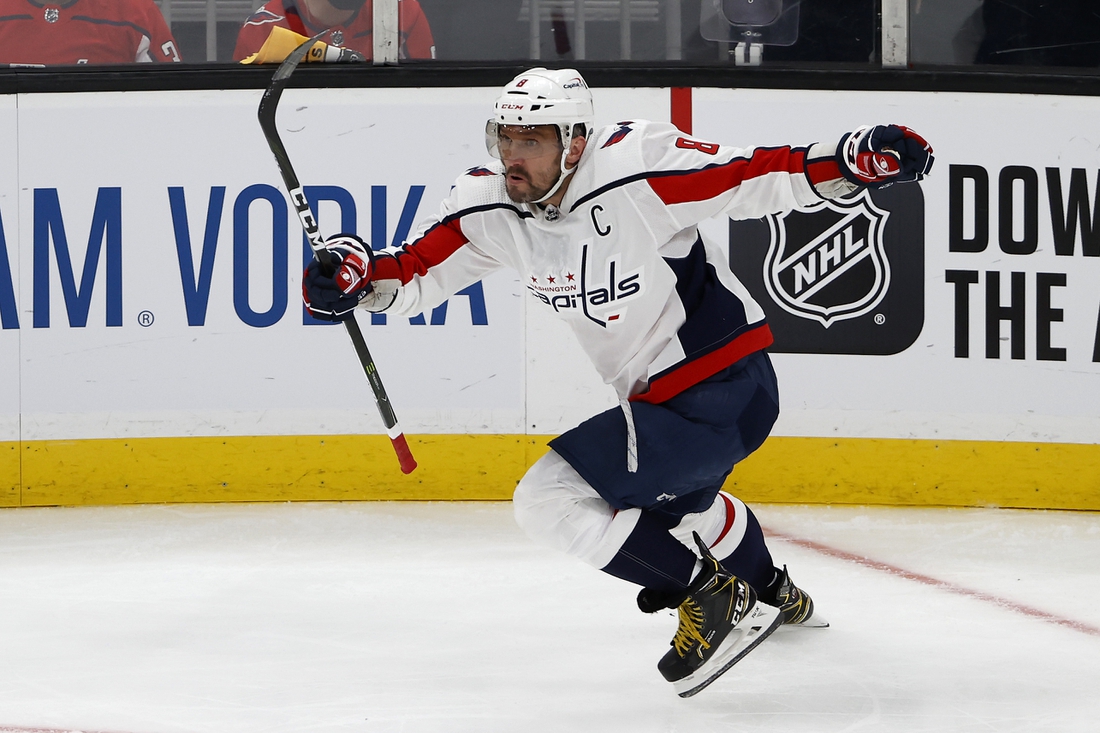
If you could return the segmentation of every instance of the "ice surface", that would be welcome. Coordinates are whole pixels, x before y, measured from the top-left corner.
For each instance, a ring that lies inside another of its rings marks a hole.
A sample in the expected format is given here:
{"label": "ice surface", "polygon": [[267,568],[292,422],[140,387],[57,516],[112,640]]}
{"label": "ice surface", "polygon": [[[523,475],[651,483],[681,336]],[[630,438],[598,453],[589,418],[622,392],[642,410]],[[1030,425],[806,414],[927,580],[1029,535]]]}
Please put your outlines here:
{"label": "ice surface", "polygon": [[509,503],[333,503],[0,510],[0,729],[129,733],[353,731],[367,733],[566,733],[687,733],[813,731],[1074,733],[1100,731],[1100,515],[1091,513],[839,507],[754,506],[765,528],[792,540],[770,540],[773,555],[811,593],[832,629],[781,630],[699,696],[682,701],[655,670],[677,623],[671,613],[646,616],[635,610],[633,587],[530,543],[514,525]]}

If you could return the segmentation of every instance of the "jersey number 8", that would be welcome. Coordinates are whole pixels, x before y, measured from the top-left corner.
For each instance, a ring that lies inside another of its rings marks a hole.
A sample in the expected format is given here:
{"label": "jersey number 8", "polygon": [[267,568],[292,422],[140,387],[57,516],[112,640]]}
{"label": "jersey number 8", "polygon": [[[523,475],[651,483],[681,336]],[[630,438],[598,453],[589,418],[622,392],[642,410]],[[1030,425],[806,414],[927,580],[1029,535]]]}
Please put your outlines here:
{"label": "jersey number 8", "polygon": [[719,145],[714,143],[709,143],[692,140],[681,137],[676,140],[675,146],[682,149],[696,150],[711,155],[715,155],[719,149]]}

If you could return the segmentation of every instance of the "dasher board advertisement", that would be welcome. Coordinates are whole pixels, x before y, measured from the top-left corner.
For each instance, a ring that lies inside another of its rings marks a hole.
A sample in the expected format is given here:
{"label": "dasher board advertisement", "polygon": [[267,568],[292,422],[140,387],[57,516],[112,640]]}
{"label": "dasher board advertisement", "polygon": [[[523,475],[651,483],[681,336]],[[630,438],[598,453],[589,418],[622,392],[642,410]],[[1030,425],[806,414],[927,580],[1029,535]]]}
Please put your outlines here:
{"label": "dasher board advertisement", "polygon": [[[255,117],[259,90],[25,95],[0,98],[0,376],[0,434],[10,503],[83,503],[119,499],[115,486],[146,487],[126,500],[216,500],[409,496],[392,472],[383,427],[344,329],[312,320],[300,305],[301,270],[310,255]],[[740,146],[802,144],[834,139],[862,124],[901,123],[917,129],[935,147],[936,165],[927,180],[750,221],[709,220],[702,229],[729,250],[732,267],[767,314],[777,339],[771,351],[780,381],[782,415],[758,462],[739,466],[730,480],[767,488],[773,500],[804,500],[792,487],[813,487],[811,500],[836,500],[817,486],[877,486],[877,498],[944,502],[943,496],[900,496],[897,486],[945,483],[922,469],[950,443],[964,456],[983,455],[979,466],[1011,466],[1021,487],[1052,481],[1048,469],[1024,471],[1021,462],[1039,446],[1071,452],[1049,462],[1090,477],[1100,436],[1100,222],[1100,151],[1086,133],[1100,112],[1096,99],[985,94],[693,89],[690,137]],[[545,311],[514,273],[502,270],[413,319],[361,313],[359,320],[403,426],[423,455],[416,498],[507,497],[523,469],[544,451],[546,439],[617,403],[562,325]],[[280,132],[326,235],[350,230],[372,243],[401,244],[436,209],[459,174],[488,160],[482,132],[497,89],[288,89],[279,113]],[[594,89],[598,125],[634,119],[670,120],[669,89]],[[361,463],[336,468],[314,455],[322,444],[332,453],[339,439],[353,441]],[[980,467],[971,483],[1001,484]],[[959,475],[957,463],[947,463],[941,475]]]}

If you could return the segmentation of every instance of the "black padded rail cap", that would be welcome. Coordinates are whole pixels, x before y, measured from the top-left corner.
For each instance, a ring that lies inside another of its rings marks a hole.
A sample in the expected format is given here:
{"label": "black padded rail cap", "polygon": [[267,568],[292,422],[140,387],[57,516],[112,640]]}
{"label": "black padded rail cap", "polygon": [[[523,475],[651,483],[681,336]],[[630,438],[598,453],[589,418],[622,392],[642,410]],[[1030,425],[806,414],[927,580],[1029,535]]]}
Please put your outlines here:
{"label": "black padded rail cap", "polygon": [[[771,66],[761,67],[707,66],[678,62],[574,62],[591,87],[682,87],[971,92],[1100,96],[1100,71],[1077,69],[978,67],[918,67],[907,69],[882,69],[865,65]],[[0,94],[58,92],[206,90],[215,89],[265,89],[276,67],[220,63],[199,64],[84,66],[40,68],[0,67]],[[516,63],[406,62],[397,66],[376,66],[369,64],[308,65],[298,70],[287,86],[307,88],[499,87],[539,61]]]}

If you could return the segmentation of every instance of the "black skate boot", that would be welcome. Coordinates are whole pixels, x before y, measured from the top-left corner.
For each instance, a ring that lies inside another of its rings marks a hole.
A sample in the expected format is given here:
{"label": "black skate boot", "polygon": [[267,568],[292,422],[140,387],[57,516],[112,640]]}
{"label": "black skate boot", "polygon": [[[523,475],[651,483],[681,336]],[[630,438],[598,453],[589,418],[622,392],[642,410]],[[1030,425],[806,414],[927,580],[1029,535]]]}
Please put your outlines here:
{"label": "black skate boot", "polygon": [[725,672],[781,625],[782,617],[778,609],[757,601],[756,593],[748,583],[728,573],[695,534],[705,565],[691,586],[676,596],[657,594],[645,588],[639,595],[639,607],[652,613],[661,607],[678,608],[679,627],[671,643],[672,648],[659,662],[658,669],[680,697],[689,697],[699,692]]}
{"label": "black skate boot", "polygon": [[777,569],[777,576],[761,595],[761,601],[779,608],[782,614],[784,625],[788,625],[815,628],[822,628],[830,626],[819,614],[815,614],[812,598],[803,590],[794,585],[789,576],[786,565],[780,573]]}

